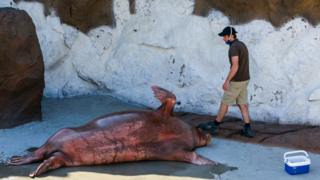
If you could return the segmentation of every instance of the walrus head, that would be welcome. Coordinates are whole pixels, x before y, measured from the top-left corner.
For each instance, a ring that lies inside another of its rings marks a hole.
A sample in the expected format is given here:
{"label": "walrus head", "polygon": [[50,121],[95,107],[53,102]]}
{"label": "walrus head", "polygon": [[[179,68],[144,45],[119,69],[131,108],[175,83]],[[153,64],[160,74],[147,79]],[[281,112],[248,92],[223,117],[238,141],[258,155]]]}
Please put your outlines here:
{"label": "walrus head", "polygon": [[207,133],[202,130],[203,129],[197,128],[196,129],[198,139],[196,143],[196,147],[198,147],[207,146],[211,141],[212,135],[211,137],[210,133]]}

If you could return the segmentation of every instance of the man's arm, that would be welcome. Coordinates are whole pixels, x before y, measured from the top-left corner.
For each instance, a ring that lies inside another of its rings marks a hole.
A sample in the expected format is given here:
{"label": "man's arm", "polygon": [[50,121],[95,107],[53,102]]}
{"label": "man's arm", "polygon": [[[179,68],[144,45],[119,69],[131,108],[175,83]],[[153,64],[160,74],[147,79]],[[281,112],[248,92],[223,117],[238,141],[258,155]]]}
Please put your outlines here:
{"label": "man's arm", "polygon": [[224,85],[223,83],[223,88],[224,90],[228,90],[229,88],[229,86],[230,82],[237,72],[239,67],[239,57],[237,56],[232,56],[231,60],[232,64],[226,80],[225,81]]}

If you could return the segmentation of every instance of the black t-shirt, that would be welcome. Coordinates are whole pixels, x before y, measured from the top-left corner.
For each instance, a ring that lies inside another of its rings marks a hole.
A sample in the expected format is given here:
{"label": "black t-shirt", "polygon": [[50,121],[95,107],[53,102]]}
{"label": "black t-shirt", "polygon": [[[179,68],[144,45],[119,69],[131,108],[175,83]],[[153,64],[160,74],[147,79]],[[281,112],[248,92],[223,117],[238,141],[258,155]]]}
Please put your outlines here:
{"label": "black t-shirt", "polygon": [[229,56],[230,68],[232,64],[231,57],[236,56],[240,57],[239,58],[239,67],[237,72],[231,81],[245,81],[250,79],[249,68],[249,59],[248,50],[245,44],[237,39],[233,41],[229,49]]}

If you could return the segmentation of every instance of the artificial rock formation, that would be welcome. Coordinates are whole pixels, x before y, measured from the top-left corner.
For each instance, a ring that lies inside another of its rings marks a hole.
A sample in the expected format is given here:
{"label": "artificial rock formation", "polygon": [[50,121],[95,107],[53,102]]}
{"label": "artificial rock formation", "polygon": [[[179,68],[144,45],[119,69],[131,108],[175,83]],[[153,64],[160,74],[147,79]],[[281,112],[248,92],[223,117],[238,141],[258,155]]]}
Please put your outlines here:
{"label": "artificial rock formation", "polygon": [[13,8],[2,8],[0,11],[0,40],[1,44],[0,49],[0,128],[7,128],[35,120],[41,120],[41,99],[43,94],[44,82],[44,67],[42,54],[36,33],[34,24],[31,19],[25,11],[12,9]]}
{"label": "artificial rock formation", "polygon": [[[181,103],[176,107],[178,111],[185,111],[206,114],[217,113],[223,92],[221,88],[229,66],[227,59],[227,47],[217,34],[226,26],[233,25],[237,30],[239,39],[246,43],[250,56],[250,73],[252,78],[249,85],[250,118],[268,122],[283,123],[308,123],[316,125],[320,125],[320,101],[316,90],[320,88],[319,75],[320,63],[315,63],[320,55],[319,47],[320,37],[320,25],[313,26],[307,21],[305,13],[298,13],[299,5],[310,9],[311,17],[317,17],[317,1],[303,1],[292,0],[288,5],[287,0],[272,1],[255,0],[256,5],[249,1],[241,1],[218,0],[214,1],[198,0],[112,0],[114,15],[117,27],[102,26],[91,29],[87,33],[83,33],[65,22],[58,9],[51,5],[49,10],[56,10],[48,16],[43,15],[43,5],[33,0],[33,2],[20,2],[12,6],[27,11],[35,23],[39,40],[43,51],[46,71],[45,79],[46,85],[44,95],[50,97],[67,97],[90,94],[103,93],[109,93],[120,98],[148,106],[156,107],[156,103],[147,94],[150,85],[156,83],[173,91],[180,97]],[[270,17],[281,12],[288,21],[279,27],[275,27],[270,23],[264,20],[258,13],[270,13]],[[237,25],[233,24],[247,21],[236,21],[227,16],[227,11],[223,11],[213,4],[219,2],[222,8],[231,8],[230,13],[236,13],[235,17],[248,17],[248,23]],[[258,11],[257,7],[262,8],[261,3],[279,3],[279,7],[271,6],[279,11],[268,11],[269,5]],[[196,16],[200,4],[203,13],[211,10],[206,17]],[[230,115],[241,116],[237,108],[230,108]],[[9,0],[1,0],[0,6],[10,6]],[[298,17],[290,20],[294,15],[301,15],[305,18]],[[257,16],[249,16],[245,14],[253,14],[257,11]],[[294,12],[292,17],[284,12]],[[198,3],[208,2],[207,7]],[[65,0],[66,5],[72,1]]]}
{"label": "artificial rock formation", "polygon": [[[244,23],[251,21],[255,19],[263,19],[268,21],[275,26],[279,27],[293,18],[299,16],[306,18],[311,24],[315,25],[320,22],[320,1],[316,0],[257,0],[253,1],[233,0],[195,0],[194,10],[194,14],[203,16],[207,16],[211,10],[215,9],[223,12],[230,19],[231,23],[235,24]],[[130,8],[130,13],[135,13],[136,0],[129,0]]]}
{"label": "artificial rock formation", "polygon": [[293,18],[297,16],[301,16],[306,18],[311,24],[315,25],[320,22],[320,0],[255,0],[251,1],[237,0],[195,0],[194,14],[198,15],[207,16],[210,10],[216,9],[222,12],[227,16],[228,16],[232,24],[245,23],[255,19],[263,19],[268,21],[275,26],[279,27]]}
{"label": "artificial rock formation", "polygon": [[112,5],[114,1],[110,0],[98,0],[94,1],[90,0],[80,0],[82,1],[76,0],[13,0],[16,2],[24,1],[28,2],[33,1],[38,1],[43,3],[45,7],[45,15],[49,15],[51,11],[55,11],[60,18],[62,22],[68,24],[77,28],[83,32],[87,32],[91,29],[104,25],[114,26],[115,25]]}
{"label": "artificial rock formation", "polygon": [[[320,1],[316,0],[257,0],[253,1],[233,0],[195,0],[193,13],[196,15],[207,16],[211,10],[219,10],[229,17],[231,24],[240,24],[249,22],[256,19],[263,19],[278,27],[296,17],[300,16],[306,18],[311,24],[315,25],[320,22]],[[49,15],[51,11],[55,11],[60,18],[62,22],[70,25],[76,27],[83,32],[87,32],[91,29],[104,25],[114,27],[116,23],[114,17],[113,6],[114,0],[96,0],[98,1],[84,0],[79,1],[77,0],[13,0],[17,3],[21,1],[30,2],[36,1],[44,4],[45,8],[45,14]],[[136,0],[128,0],[129,4],[130,12],[132,14],[136,13]]]}

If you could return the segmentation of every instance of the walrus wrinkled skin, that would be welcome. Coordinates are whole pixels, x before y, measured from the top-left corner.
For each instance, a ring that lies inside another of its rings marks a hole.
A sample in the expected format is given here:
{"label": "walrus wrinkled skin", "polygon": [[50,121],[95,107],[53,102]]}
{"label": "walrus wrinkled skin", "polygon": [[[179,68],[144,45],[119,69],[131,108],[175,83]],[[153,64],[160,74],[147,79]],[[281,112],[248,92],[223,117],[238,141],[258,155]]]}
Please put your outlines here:
{"label": "walrus wrinkled skin", "polygon": [[98,118],[80,127],[62,129],[47,140],[47,142],[38,149],[28,155],[11,157],[7,164],[14,165],[20,165],[43,161],[37,168],[37,169],[29,174],[30,177],[35,177],[47,171],[59,168],[65,166],[71,166],[94,165],[146,160],[158,160],[181,161],[201,165],[214,164],[216,163],[197,154],[193,151],[196,147],[206,146],[210,142],[211,136],[202,132],[201,130],[191,126],[178,118],[172,116],[174,106],[176,102],[176,98],[174,94],[164,89],[157,86],[152,86],[155,97],[161,101],[162,105],[156,111],[132,111],[115,113]]}

